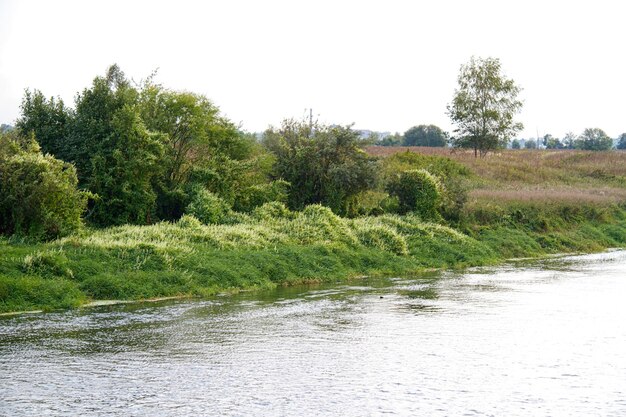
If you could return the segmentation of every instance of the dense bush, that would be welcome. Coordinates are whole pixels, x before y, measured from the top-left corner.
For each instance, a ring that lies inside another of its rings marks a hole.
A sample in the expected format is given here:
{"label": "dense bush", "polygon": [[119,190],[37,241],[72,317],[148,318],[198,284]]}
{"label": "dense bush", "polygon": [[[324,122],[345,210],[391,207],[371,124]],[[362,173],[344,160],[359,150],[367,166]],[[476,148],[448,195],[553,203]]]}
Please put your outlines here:
{"label": "dense bush", "polygon": [[229,214],[231,210],[228,204],[218,196],[201,187],[196,187],[193,192],[193,195],[189,204],[186,209],[186,213],[200,220],[202,223],[209,224],[221,223]]}
{"label": "dense bush", "polygon": [[[425,155],[413,152],[400,152],[386,158],[382,162],[382,172],[383,182],[386,184],[395,179],[400,172],[409,170],[424,169],[436,176],[441,185],[441,199],[438,210],[442,217],[453,224],[459,221],[463,207],[468,199],[467,184],[472,175],[468,168],[449,158],[435,155]],[[384,201],[388,208],[386,212],[393,209],[393,200]]]}
{"label": "dense bush", "polygon": [[421,169],[419,170],[409,170],[396,175],[387,185],[387,190],[389,194],[398,198],[399,202],[399,209],[400,213],[416,212],[421,218],[429,220],[437,220],[440,216],[437,210],[441,202],[441,185],[437,179],[432,174],[425,170]]}
{"label": "dense bush", "polygon": [[234,209],[243,212],[250,212],[266,203],[275,202],[285,203],[287,200],[289,187],[289,183],[283,180],[277,180],[266,183],[256,184],[243,189],[236,197],[234,203]]}
{"label": "dense bush", "polygon": [[49,155],[42,155],[39,146],[32,140],[21,140],[14,136],[4,135],[0,137],[0,234],[15,234],[37,238],[50,239],[69,234],[82,226],[81,216],[86,207],[88,194],[77,189],[77,177],[74,167]]}
{"label": "dense bush", "polygon": [[351,197],[373,187],[377,177],[377,167],[375,159],[367,155],[361,148],[364,144],[360,141],[358,132],[352,130],[350,126],[326,126],[314,123],[310,124],[302,121],[285,120],[280,129],[270,129],[264,133],[264,145],[275,155],[276,161],[274,171],[275,178],[288,181],[291,186],[288,202],[291,209],[299,210],[310,204],[322,204],[330,208],[336,213],[343,215],[347,213],[349,201]]}
{"label": "dense bush", "polygon": [[[149,79],[138,84],[128,79],[118,66],[112,65],[105,75],[94,79],[91,85],[76,96],[74,109],[66,107],[62,101],[54,98],[46,99],[40,91],[27,91],[21,106],[22,112],[16,126],[21,135],[34,134],[44,151],[73,164],[76,168],[80,186],[99,196],[90,209],[89,222],[99,226],[127,224],[149,224],[161,220],[176,220],[183,214],[192,196],[190,192],[197,185],[219,196],[231,205],[238,199],[250,210],[256,205],[280,198],[278,186],[254,187],[267,182],[272,158],[252,136],[243,134],[232,122],[220,115],[219,108],[204,96],[192,93],[167,90]],[[245,201],[245,196],[249,196],[251,201]]]}

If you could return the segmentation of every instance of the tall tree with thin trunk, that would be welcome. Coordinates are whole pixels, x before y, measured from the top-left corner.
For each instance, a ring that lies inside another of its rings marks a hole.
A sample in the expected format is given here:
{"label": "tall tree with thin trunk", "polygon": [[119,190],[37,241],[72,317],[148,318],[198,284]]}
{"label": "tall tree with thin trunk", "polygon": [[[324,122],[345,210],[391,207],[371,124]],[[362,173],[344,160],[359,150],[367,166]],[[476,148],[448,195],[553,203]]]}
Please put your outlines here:
{"label": "tall tree with thin trunk", "polygon": [[522,103],[517,97],[521,90],[512,79],[508,79],[502,74],[500,61],[496,58],[476,58],[472,57],[469,63],[461,66],[458,78],[458,87],[455,91],[452,102],[447,106],[447,112],[456,127],[455,131],[456,135],[452,142],[452,146],[470,148],[474,149],[475,156],[483,156],[489,151],[505,146],[512,137],[523,128],[522,124],[514,120],[514,116],[522,109]]}

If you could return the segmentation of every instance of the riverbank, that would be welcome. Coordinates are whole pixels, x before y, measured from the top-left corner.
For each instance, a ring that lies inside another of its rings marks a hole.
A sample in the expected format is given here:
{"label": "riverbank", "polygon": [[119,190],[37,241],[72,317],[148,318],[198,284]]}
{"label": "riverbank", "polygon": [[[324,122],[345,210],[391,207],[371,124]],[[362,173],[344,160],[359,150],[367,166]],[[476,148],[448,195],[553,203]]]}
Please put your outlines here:
{"label": "riverbank", "polygon": [[558,252],[592,252],[626,245],[626,212],[617,206],[586,208],[560,207],[529,209],[488,205],[470,207],[462,224],[456,229],[438,224],[422,222],[417,216],[387,215],[354,219],[340,218],[322,206],[311,206],[299,213],[276,210],[260,210],[250,216],[241,216],[224,225],[203,225],[193,218],[184,216],[178,223],[164,223],[148,226],[127,226],[91,231],[47,243],[30,243],[6,239],[0,240],[0,312],[72,308],[102,299],[131,300],[178,296],[205,297],[224,292],[260,289],[311,282],[331,282],[363,275],[404,275],[435,268],[455,268],[495,264],[513,257],[535,257]]}

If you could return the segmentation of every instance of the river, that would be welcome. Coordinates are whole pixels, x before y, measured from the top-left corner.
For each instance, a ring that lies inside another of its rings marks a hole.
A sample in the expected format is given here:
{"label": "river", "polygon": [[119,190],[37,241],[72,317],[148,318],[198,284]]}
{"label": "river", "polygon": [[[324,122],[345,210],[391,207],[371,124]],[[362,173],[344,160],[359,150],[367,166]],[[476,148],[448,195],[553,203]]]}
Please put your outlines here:
{"label": "river", "polygon": [[208,299],[120,305],[0,318],[0,416],[335,416],[401,415],[418,416],[626,416],[626,251],[614,251],[598,254],[510,264],[500,267],[440,272],[413,277],[359,280],[329,285],[287,288]]}

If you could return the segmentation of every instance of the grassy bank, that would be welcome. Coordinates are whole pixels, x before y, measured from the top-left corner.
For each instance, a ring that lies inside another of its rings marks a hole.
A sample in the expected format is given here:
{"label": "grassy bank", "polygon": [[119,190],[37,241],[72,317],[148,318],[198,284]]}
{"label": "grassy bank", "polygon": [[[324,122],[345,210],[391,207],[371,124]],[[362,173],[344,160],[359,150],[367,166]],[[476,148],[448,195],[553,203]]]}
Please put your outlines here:
{"label": "grassy bank", "polygon": [[232,219],[233,224],[204,226],[192,217],[184,217],[177,223],[162,223],[151,226],[125,226],[89,232],[48,243],[30,243],[7,239],[0,240],[0,312],[75,307],[95,299],[121,299],[128,300],[181,295],[204,297],[221,292],[289,285],[298,283],[340,280],[364,274],[405,274],[427,269],[492,264],[510,257],[533,256],[565,251],[594,251],[626,244],[626,213],[616,206],[577,211],[564,218],[561,209],[528,211],[517,208],[473,204],[470,208],[464,233],[441,225],[421,222],[418,217],[389,215],[344,220],[321,206],[310,206],[301,213],[290,212],[278,206],[266,206],[249,216],[238,216]]}
{"label": "grassy bank", "polygon": [[[425,222],[414,216],[387,215],[352,219],[340,218],[322,206],[311,206],[300,212],[292,212],[277,204],[263,206],[250,215],[235,214],[226,224],[205,226],[192,217],[183,217],[178,223],[161,223],[150,226],[126,226],[90,231],[48,243],[35,243],[0,237],[0,312],[75,307],[95,299],[118,299],[129,300],[174,296],[209,296],[216,293],[320,281],[334,281],[367,274],[408,274],[427,269],[493,264],[509,258],[539,256],[561,252],[591,252],[626,244],[626,152],[544,151],[504,151],[476,159],[470,154],[434,148],[410,148],[411,152],[448,157],[467,169],[464,173],[455,165],[436,163],[459,175],[470,193],[453,228]],[[400,169],[427,168],[432,161],[399,158],[391,171]],[[407,150],[395,148],[370,149],[369,152],[383,157]]]}

